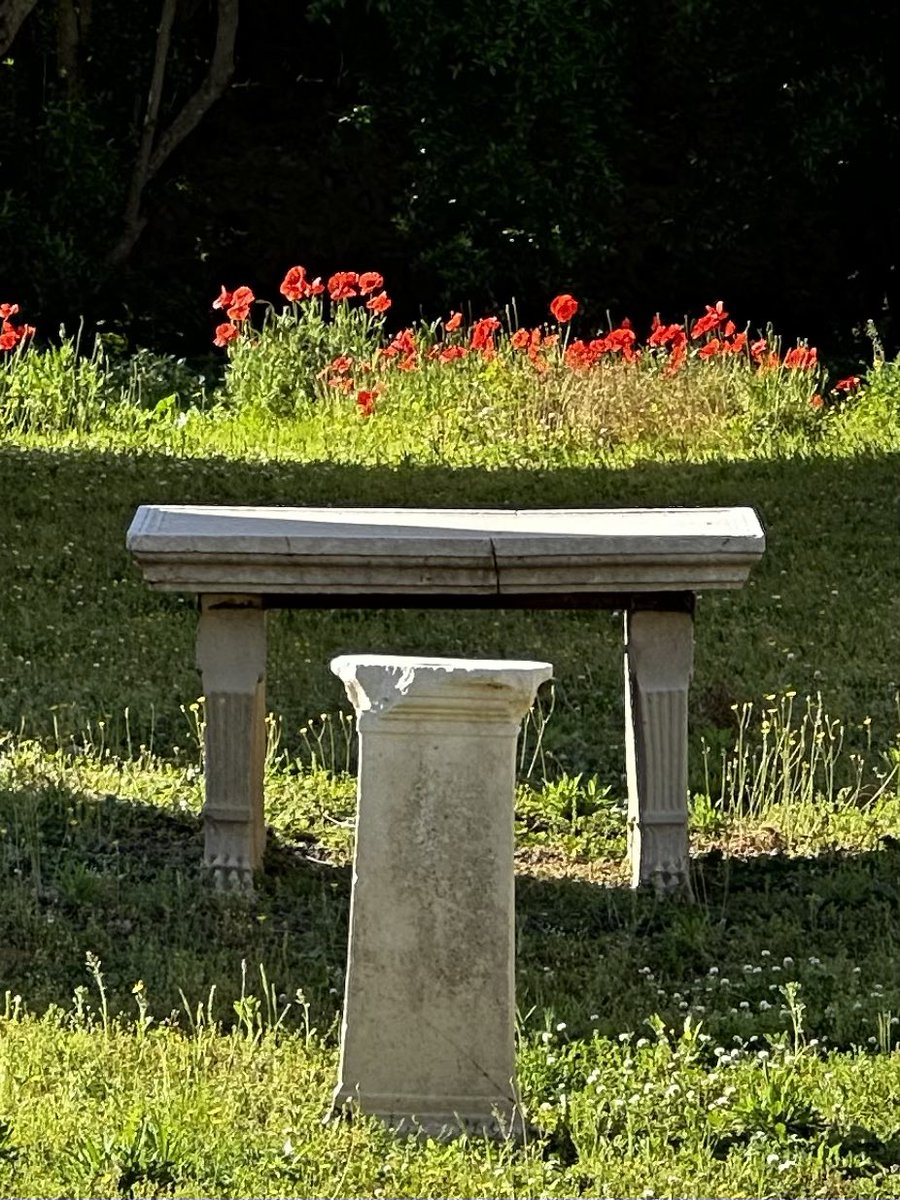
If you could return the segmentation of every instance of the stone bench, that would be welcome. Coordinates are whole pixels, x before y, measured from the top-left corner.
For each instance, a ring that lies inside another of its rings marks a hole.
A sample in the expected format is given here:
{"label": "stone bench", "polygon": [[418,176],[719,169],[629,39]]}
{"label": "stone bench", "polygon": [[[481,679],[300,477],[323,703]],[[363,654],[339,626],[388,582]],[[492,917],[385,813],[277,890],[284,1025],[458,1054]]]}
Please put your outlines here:
{"label": "stone bench", "polygon": [[246,884],[260,864],[264,847],[263,784],[265,721],[266,610],[279,607],[490,608],[622,609],[624,614],[629,853],[633,886],[648,885],[663,890],[689,886],[687,814],[687,711],[693,656],[694,595],[709,589],[740,588],[765,550],[764,530],[752,508],[512,510],[248,507],[144,505],[136,510],[126,542],[149,587],[195,593],[199,599],[197,658],[205,698],[205,861],[223,884]]}

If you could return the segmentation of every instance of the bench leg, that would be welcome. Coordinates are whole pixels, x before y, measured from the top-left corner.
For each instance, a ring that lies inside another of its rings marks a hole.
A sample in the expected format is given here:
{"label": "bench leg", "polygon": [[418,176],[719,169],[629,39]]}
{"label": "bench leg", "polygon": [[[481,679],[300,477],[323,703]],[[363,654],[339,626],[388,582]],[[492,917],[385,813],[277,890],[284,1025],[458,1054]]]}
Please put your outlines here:
{"label": "bench leg", "polygon": [[332,662],[357,712],[360,743],[357,826],[339,1079],[334,1098],[334,1116],[352,1102],[400,1134],[415,1132],[442,1138],[465,1132],[492,1137],[525,1136],[515,1083],[514,910],[513,816],[516,738],[539,683],[551,675],[549,664],[345,656]]}
{"label": "bench leg", "polygon": [[690,895],[687,790],[687,727],[688,693],[693,661],[693,620],[689,612],[647,611],[626,612],[625,625],[626,756],[628,795],[628,843],[633,887],[651,887],[659,893],[680,890]]}
{"label": "bench leg", "polygon": [[205,800],[203,811],[205,838],[204,865],[212,871],[216,885],[223,888],[251,888],[253,872],[261,866],[265,841],[263,782],[266,742],[265,717],[265,671],[266,655],[265,612],[254,597],[202,596],[197,639],[197,658],[205,700]]}

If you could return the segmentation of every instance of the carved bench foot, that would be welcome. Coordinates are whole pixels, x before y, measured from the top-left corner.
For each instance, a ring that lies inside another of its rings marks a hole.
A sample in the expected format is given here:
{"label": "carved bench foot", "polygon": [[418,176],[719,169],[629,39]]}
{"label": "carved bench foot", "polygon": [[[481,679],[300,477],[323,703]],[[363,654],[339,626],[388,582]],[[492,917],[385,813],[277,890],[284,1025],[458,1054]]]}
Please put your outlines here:
{"label": "carved bench foot", "polygon": [[628,788],[628,847],[633,887],[651,889],[658,894],[681,893],[691,896],[689,857],[687,786],[688,693],[693,662],[693,619],[688,612],[640,611],[625,614],[626,759]]}
{"label": "carved bench foot", "polygon": [[204,773],[205,802],[203,809],[205,840],[204,864],[211,872],[216,886],[225,890],[251,890],[253,874],[261,865],[265,844],[263,781],[266,741],[265,716],[265,613],[254,598],[203,596],[197,638],[197,660],[205,696]]}

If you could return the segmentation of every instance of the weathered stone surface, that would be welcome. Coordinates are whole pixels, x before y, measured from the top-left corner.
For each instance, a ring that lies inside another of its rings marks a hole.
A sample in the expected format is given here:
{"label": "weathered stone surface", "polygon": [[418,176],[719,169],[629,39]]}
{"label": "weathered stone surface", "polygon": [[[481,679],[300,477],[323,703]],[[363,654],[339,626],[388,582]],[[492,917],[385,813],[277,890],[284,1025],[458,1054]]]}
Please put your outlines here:
{"label": "weathered stone surface", "polygon": [[[136,512],[126,542],[150,587],[199,593],[204,612],[229,605],[271,607],[304,604],[316,607],[414,607],[426,604],[503,607],[605,606],[626,609],[630,643],[626,665],[630,844],[635,885],[681,888],[686,878],[686,723],[690,654],[684,639],[691,622],[684,611],[698,590],[741,587],[764,551],[765,537],[756,513],[749,507],[568,510],[473,510],[256,507],[142,505]],[[221,879],[244,879],[262,855],[262,753],[264,741],[264,664],[255,663],[246,676],[259,682],[217,691],[203,678],[212,725],[208,737],[207,862],[221,864]],[[220,671],[232,651],[241,663],[241,622],[220,624],[216,652],[205,657]],[[242,779],[240,788],[224,781]]]}
{"label": "weathered stone surface", "polygon": [[360,741],[357,827],[341,1052],[335,1112],[352,1101],[396,1130],[446,1137],[464,1130],[491,1136],[518,1136],[523,1132],[515,1082],[514,909],[513,815],[517,734],[540,683],[551,676],[550,664],[346,655],[332,661],[357,714]]}
{"label": "weathered stone surface", "polygon": [[266,619],[257,597],[229,597],[225,608],[221,598],[202,598],[197,636],[197,665],[200,671],[205,702],[204,765],[205,802],[203,809],[205,841],[204,863],[214,874],[216,885],[228,889],[252,887],[252,874],[261,864],[265,841],[263,781],[266,742],[265,719]]}
{"label": "weathered stone surface", "polygon": [[632,881],[634,887],[651,886],[659,893],[681,890],[690,895],[687,790],[688,692],[693,663],[693,618],[687,613],[638,611],[625,616],[626,758],[628,789],[628,834]]}
{"label": "weathered stone surface", "polygon": [[752,508],[614,509],[504,511],[496,510],[316,508],[197,506],[140,506],[127,534],[127,545],[151,587],[170,590],[328,596],[335,606],[341,596],[375,594],[413,599],[417,594],[525,596],[602,592],[686,591],[741,586],[764,550],[764,533]]}

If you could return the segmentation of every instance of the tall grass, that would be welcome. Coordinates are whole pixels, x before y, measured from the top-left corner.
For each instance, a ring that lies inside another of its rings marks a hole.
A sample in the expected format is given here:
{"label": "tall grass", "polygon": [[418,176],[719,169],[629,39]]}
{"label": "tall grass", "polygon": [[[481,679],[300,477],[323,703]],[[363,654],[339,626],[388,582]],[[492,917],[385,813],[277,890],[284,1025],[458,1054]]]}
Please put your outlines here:
{"label": "tall grass", "polygon": [[[384,314],[367,311],[361,294],[336,302],[316,294],[281,307],[256,303],[262,314],[224,323],[230,334],[218,365],[200,372],[178,360],[144,350],[128,355],[108,335],[85,347],[81,333],[52,343],[23,339],[0,359],[0,426],[15,437],[126,439],[185,453],[234,452],[366,462],[440,462],[486,466],[539,462],[549,466],[599,461],[622,465],[648,458],[694,461],[827,452],[843,426],[856,439],[866,430],[890,440],[883,417],[897,407],[897,368],[879,357],[851,383],[834,380],[806,346],[783,349],[774,330],[737,332],[726,312],[667,327],[651,326],[643,346],[627,321],[615,329],[579,331],[551,320],[532,331],[515,326],[515,310],[455,327],[446,318],[395,331]],[[681,330],[679,342],[659,340],[659,329]]]}

